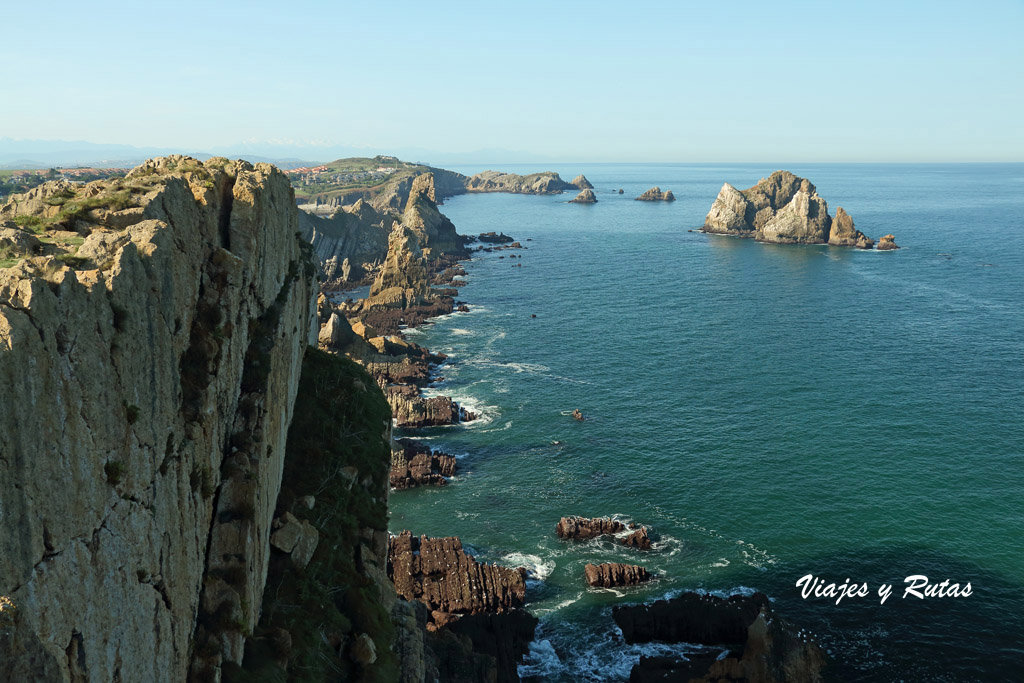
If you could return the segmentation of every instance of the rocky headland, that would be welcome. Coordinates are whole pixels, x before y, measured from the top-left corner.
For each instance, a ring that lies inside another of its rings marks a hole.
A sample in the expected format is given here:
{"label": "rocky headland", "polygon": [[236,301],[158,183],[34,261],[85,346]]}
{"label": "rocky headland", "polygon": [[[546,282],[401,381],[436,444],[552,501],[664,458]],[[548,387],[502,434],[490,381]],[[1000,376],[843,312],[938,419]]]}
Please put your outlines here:
{"label": "rocky headland", "polygon": [[662,192],[659,186],[655,186],[646,191],[636,198],[637,201],[659,201],[672,202],[676,200],[673,193],[669,190]]}
{"label": "rocky headland", "polygon": [[523,175],[488,170],[469,177],[465,182],[465,192],[502,192],[518,194],[559,194],[564,191],[580,189],[575,184],[564,182],[556,172],[545,172]]}
{"label": "rocky headland", "polygon": [[815,186],[807,179],[798,177],[787,171],[776,171],[767,178],[762,179],[753,187],[740,191],[728,183],[724,184],[707,215],[702,232],[750,237],[760,241],[777,243],[828,244],[870,249],[875,242],[854,228],[853,219],[840,207],[834,221],[829,214],[827,202],[817,194]]}

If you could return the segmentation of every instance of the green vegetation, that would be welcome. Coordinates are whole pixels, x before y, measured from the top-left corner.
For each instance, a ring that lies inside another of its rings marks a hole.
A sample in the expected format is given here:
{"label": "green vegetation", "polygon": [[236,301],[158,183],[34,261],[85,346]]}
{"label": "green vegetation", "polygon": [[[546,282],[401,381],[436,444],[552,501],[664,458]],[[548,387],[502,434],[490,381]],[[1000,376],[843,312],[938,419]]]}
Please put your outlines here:
{"label": "green vegetation", "polygon": [[[390,419],[390,408],[373,380],[356,362],[311,348],[306,351],[288,442],[283,481],[275,515],[288,512],[317,526],[320,542],[310,564],[300,572],[284,554],[274,553],[262,603],[262,617],[252,639],[247,642],[243,668],[225,666],[224,681],[307,681],[344,680],[380,683],[398,680],[397,662],[390,648],[394,635],[390,617],[381,604],[378,587],[357,568],[356,559],[363,529],[387,530],[386,492],[391,449],[384,433]],[[374,664],[363,668],[352,662],[344,651],[340,657],[335,646],[366,632],[374,639],[378,658]],[[342,469],[356,468],[359,480],[369,475],[372,486],[350,485]],[[298,501],[306,495],[315,495],[315,507],[311,511]],[[277,630],[290,632],[290,649]],[[287,674],[275,662],[288,660]]]}
{"label": "green vegetation", "polygon": [[136,423],[140,414],[140,408],[134,404],[129,404],[125,400],[124,405],[126,413],[126,418],[129,425],[131,425]]}
{"label": "green vegetation", "polygon": [[126,471],[126,468],[123,462],[119,461],[109,461],[104,466],[104,472],[107,480],[112,486],[116,486],[121,482]]}
{"label": "green vegetation", "polygon": [[[378,156],[374,158],[354,158],[340,159],[323,165],[326,170],[313,174],[289,174],[297,198],[309,200],[330,198],[357,190],[365,191],[368,196],[374,196],[391,183],[427,170],[423,165],[400,161],[393,157]],[[377,172],[381,167],[396,170],[387,172]]]}

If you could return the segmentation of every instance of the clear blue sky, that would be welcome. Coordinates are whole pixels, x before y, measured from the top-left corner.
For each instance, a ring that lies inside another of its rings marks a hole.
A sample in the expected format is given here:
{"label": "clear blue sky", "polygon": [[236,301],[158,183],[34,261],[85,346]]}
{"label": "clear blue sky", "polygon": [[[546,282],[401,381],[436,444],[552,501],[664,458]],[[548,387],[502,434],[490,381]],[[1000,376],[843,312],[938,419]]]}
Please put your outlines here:
{"label": "clear blue sky", "polygon": [[369,151],[413,148],[454,152],[499,148],[570,161],[1024,161],[1024,2],[604,2],[292,2],[7,2],[0,14],[0,58],[4,67],[4,93],[0,98],[0,137],[70,140],[212,150],[248,141],[365,147]]}

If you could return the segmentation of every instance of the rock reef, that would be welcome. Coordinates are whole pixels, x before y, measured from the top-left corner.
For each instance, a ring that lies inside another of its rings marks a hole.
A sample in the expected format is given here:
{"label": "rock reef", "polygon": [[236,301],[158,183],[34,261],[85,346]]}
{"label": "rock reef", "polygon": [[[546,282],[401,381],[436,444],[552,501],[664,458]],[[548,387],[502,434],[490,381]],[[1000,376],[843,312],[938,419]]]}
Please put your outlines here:
{"label": "rock reef", "polygon": [[644,567],[620,563],[605,563],[597,565],[586,564],[584,570],[585,582],[592,587],[612,588],[635,585],[649,581],[653,578],[651,574]]}
{"label": "rock reef", "polygon": [[702,230],[707,233],[726,234],[755,238],[760,241],[779,243],[828,244],[869,248],[874,242],[854,228],[852,219],[840,208],[837,212],[834,241],[832,237],[833,222],[826,201],[817,194],[815,186],[807,179],[798,177],[787,171],[777,171],[746,190],[740,191],[728,183],[724,184],[707,215]]}
{"label": "rock reef", "polygon": [[576,540],[587,540],[603,535],[613,535],[623,531],[627,528],[623,523],[609,518],[588,518],[571,516],[561,518],[556,526],[556,533],[561,539]]}
{"label": "rock reef", "polygon": [[659,187],[655,186],[641,194],[640,196],[635,199],[638,201],[662,201],[671,202],[676,200],[673,193],[669,190],[662,192]]}
{"label": "rock reef", "polygon": [[[764,594],[734,595],[727,598],[689,592],[670,600],[660,600],[651,604],[619,606],[613,609],[613,617],[628,644],[653,642],[697,644],[711,646],[706,654],[689,654],[687,660],[671,657],[642,657],[631,673],[630,680],[639,682],[671,680],[690,681],[746,681],[750,683],[809,683],[821,681],[821,671],[827,663],[824,652],[813,640],[802,637],[784,620],[773,614],[768,598]],[[723,646],[728,648],[726,656],[721,656]]]}

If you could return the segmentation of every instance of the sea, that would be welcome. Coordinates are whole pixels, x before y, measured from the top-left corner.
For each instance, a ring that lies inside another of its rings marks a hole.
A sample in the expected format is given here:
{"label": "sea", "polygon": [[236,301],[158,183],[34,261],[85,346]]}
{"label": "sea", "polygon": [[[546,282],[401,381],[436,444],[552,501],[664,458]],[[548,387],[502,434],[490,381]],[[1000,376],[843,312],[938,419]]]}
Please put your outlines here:
{"label": "sea", "polygon": [[[541,622],[520,674],[525,681],[625,681],[639,656],[693,652],[690,644],[626,645],[610,614],[615,605],[650,601],[693,590],[724,595],[759,590],[770,596],[774,610],[830,653],[829,681],[1021,681],[1024,674],[1024,165],[718,164],[550,164],[550,168],[502,166],[513,173],[555,170],[567,181],[582,172],[594,184],[598,204],[568,204],[573,195],[472,194],[448,198],[441,208],[463,234],[504,231],[526,249],[474,253],[459,297],[471,308],[408,332],[413,341],[449,355],[429,393],[449,395],[482,417],[462,425],[403,433],[458,456],[458,472],[448,486],[392,492],[390,528],[435,536],[458,536],[478,560],[529,569],[527,607]],[[894,233],[899,251],[883,252],[825,246],[777,245],[697,232],[724,182],[745,189],[781,167],[812,181],[833,212],[841,205],[869,237]],[[656,540],[650,552],[629,549],[608,538],[579,543],[560,540],[553,532],[560,516],[605,516],[649,526]],[[603,562],[638,563],[658,576],[643,587],[607,590],[586,587],[583,566]],[[804,597],[796,582],[810,574],[828,583],[867,583],[869,595],[841,599]],[[972,588],[970,596],[917,598],[904,592],[912,575]],[[674,203],[633,201],[652,185],[675,193]],[[883,604],[877,591],[885,584],[893,591]]]}

